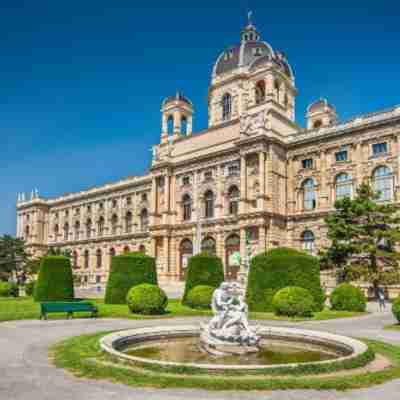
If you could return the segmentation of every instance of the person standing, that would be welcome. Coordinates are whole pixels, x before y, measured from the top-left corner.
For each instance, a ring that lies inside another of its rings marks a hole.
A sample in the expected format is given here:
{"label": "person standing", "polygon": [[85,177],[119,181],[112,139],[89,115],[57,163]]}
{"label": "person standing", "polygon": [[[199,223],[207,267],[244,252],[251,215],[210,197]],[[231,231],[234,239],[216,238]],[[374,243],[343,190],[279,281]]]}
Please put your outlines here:
{"label": "person standing", "polygon": [[379,307],[380,311],[382,311],[386,308],[385,299],[385,295],[384,291],[382,287],[378,287],[377,293],[378,295]]}

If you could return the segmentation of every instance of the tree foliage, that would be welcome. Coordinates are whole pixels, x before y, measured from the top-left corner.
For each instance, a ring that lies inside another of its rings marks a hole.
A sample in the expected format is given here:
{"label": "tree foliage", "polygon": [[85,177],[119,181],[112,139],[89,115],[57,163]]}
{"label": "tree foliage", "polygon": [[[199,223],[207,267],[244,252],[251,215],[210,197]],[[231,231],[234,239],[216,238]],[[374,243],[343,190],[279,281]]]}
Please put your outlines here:
{"label": "tree foliage", "polygon": [[399,282],[399,264],[400,254],[397,250],[400,239],[399,223],[400,219],[396,207],[392,204],[377,202],[378,196],[367,183],[363,183],[358,189],[354,200],[346,197],[335,202],[335,212],[326,217],[325,221],[328,229],[327,235],[332,244],[322,255],[323,262],[330,264],[337,268],[340,281],[348,281],[360,279],[373,284],[375,289],[381,284],[387,284]]}
{"label": "tree foliage", "polygon": [[26,262],[28,258],[28,256],[24,249],[25,244],[23,240],[18,238],[15,238],[9,235],[0,236],[0,280],[9,280],[10,278],[17,277],[17,278],[23,275],[25,271]]}

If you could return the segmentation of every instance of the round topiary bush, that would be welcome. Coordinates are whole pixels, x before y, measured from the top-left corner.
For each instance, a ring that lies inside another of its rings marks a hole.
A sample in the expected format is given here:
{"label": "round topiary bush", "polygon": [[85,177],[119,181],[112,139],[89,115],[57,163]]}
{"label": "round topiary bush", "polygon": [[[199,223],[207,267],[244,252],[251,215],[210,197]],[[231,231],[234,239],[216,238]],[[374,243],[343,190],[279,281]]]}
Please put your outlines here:
{"label": "round topiary bush", "polygon": [[35,282],[33,281],[29,281],[31,282],[26,283],[25,288],[25,295],[28,296],[33,296],[34,292]]}
{"label": "round topiary bush", "polygon": [[334,310],[343,311],[364,312],[366,308],[367,300],[363,292],[358,288],[348,283],[343,283],[336,287],[331,294],[330,298],[331,308]]}
{"label": "round topiary bush", "polygon": [[303,288],[299,287],[292,286],[281,289],[275,294],[272,301],[274,312],[278,315],[282,315],[292,317],[298,316],[299,317],[310,317],[313,315],[313,311],[315,307],[314,300],[312,296],[308,290]]}
{"label": "round topiary bush", "polygon": [[163,314],[168,303],[168,299],[164,291],[156,285],[150,284],[145,283],[132,287],[129,291],[127,295],[126,301],[131,312],[136,313],[147,315],[152,315]]}
{"label": "round topiary bush", "polygon": [[157,285],[157,275],[155,258],[148,256],[141,252],[136,252],[132,253],[128,253],[113,257],[111,268],[107,284],[105,296],[105,304],[126,304],[127,294],[132,287],[145,283]]}
{"label": "round topiary bush", "polygon": [[38,278],[35,285],[34,294],[34,299],[36,302],[51,301],[66,301],[74,299],[74,287],[72,270],[70,260],[69,258],[62,256],[47,256],[42,258]]}
{"label": "round topiary bush", "polygon": [[16,283],[6,282],[0,282],[0,297],[18,297],[19,291],[18,286]]}
{"label": "round topiary bush", "polygon": [[395,318],[397,319],[398,323],[400,323],[400,296],[399,296],[393,301],[392,308],[392,312]]}
{"label": "round topiary bush", "polygon": [[204,285],[198,285],[189,291],[187,296],[186,303],[189,307],[197,309],[210,309],[211,305],[212,297],[215,290],[215,287]]}
{"label": "round topiary bush", "polygon": [[224,276],[223,265],[221,259],[215,256],[210,255],[207,253],[201,253],[190,258],[187,269],[187,275],[184,294],[182,300],[183,304],[187,305],[187,296],[190,291],[197,286],[202,285],[210,286],[216,289],[224,280]]}
{"label": "round topiary bush", "polygon": [[252,258],[248,278],[246,298],[250,311],[262,312],[273,311],[272,300],[276,292],[283,288],[290,286],[295,286],[307,289],[311,294],[314,300],[314,311],[319,311],[323,309],[325,299],[325,295],[320,283],[320,271],[318,258],[312,256],[300,251],[294,249],[281,247],[273,249],[265,253],[260,254]]}

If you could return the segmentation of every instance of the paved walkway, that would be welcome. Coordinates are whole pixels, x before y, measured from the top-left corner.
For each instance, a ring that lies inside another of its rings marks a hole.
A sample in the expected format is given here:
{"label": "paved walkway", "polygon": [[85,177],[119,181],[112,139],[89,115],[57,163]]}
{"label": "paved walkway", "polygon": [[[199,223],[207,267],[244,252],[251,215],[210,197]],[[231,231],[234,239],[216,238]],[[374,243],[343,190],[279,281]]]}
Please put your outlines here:
{"label": "paved walkway", "polygon": [[[133,388],[104,381],[95,381],[75,378],[65,371],[52,366],[48,358],[48,346],[66,337],[99,331],[155,325],[161,322],[154,320],[140,321],[115,319],[101,320],[76,319],[68,321],[63,320],[37,321],[17,321],[0,323],[0,400],[7,400],[156,400],[183,400],[194,399],[221,400],[225,399],[236,400],[355,400],[381,399],[386,400],[399,400],[400,380],[367,389],[344,392],[299,390],[266,392],[209,392],[201,390],[162,390]],[[341,334],[377,339],[400,345],[400,332],[381,330],[384,325],[394,322],[388,309],[385,313],[376,312],[366,317],[316,322],[308,322],[300,324],[273,322],[273,325],[293,326],[321,330],[325,330]],[[189,323],[199,323],[199,318],[182,318],[168,321],[172,324]],[[168,320],[163,320],[161,324],[167,324]]]}

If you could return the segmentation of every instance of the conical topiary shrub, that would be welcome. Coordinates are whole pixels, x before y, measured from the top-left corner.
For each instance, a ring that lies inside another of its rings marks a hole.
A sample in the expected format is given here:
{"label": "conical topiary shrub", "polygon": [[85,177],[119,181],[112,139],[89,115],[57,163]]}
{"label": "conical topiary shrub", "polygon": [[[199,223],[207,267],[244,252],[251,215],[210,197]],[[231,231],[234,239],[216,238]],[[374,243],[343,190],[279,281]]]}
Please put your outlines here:
{"label": "conical topiary shrub", "polygon": [[42,259],[38,278],[35,285],[34,292],[34,300],[38,302],[47,301],[60,301],[73,300],[74,296],[74,290],[73,277],[71,265],[69,258],[62,256],[47,256]]}
{"label": "conical topiary shrub", "polygon": [[105,296],[105,303],[110,304],[126,304],[127,295],[130,289],[134,286],[146,283],[157,285],[157,275],[155,258],[148,256],[141,252],[134,252],[112,257],[111,269],[107,284]]}
{"label": "conical topiary shrub", "polygon": [[216,288],[224,281],[224,273],[222,261],[219,257],[213,256],[206,253],[201,253],[190,258],[188,264],[184,295],[182,301],[183,304],[187,304],[187,297],[189,292],[195,287],[201,285],[210,286]]}

